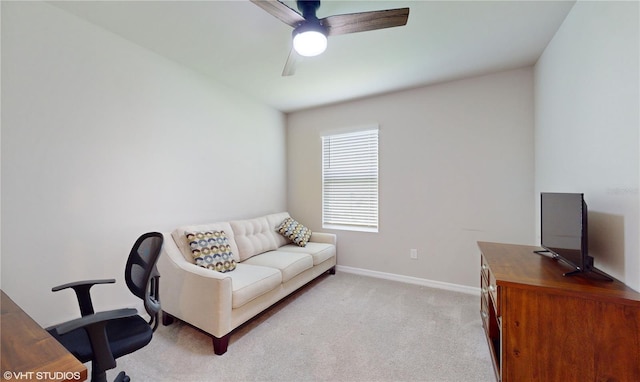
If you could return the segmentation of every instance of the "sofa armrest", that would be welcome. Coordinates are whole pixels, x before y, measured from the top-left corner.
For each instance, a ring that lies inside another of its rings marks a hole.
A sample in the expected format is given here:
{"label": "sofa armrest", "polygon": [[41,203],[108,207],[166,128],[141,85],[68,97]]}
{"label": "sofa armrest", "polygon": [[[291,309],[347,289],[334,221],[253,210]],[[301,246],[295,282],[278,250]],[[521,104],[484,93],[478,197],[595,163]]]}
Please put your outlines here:
{"label": "sofa armrest", "polygon": [[227,333],[231,330],[232,284],[231,279],[228,275],[201,267],[187,261],[183,256],[172,237],[170,233],[164,233],[164,245],[157,265],[161,277],[160,290],[161,304],[164,311],[213,335],[220,337]]}
{"label": "sofa armrest", "polygon": [[316,232],[312,232],[312,235],[309,242],[324,243],[331,244],[335,246],[336,244],[337,246],[337,235],[332,233]]}

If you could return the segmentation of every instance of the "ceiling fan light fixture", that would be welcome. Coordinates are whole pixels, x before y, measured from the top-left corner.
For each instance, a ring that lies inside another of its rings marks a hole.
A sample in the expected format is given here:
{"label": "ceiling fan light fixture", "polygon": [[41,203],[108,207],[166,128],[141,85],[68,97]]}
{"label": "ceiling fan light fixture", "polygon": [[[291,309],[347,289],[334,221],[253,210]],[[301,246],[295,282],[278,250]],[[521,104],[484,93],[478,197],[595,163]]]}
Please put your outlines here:
{"label": "ceiling fan light fixture", "polygon": [[326,29],[318,23],[308,22],[302,24],[294,29],[293,34],[293,46],[296,52],[302,56],[309,57],[316,56],[324,52],[327,46],[327,42]]}

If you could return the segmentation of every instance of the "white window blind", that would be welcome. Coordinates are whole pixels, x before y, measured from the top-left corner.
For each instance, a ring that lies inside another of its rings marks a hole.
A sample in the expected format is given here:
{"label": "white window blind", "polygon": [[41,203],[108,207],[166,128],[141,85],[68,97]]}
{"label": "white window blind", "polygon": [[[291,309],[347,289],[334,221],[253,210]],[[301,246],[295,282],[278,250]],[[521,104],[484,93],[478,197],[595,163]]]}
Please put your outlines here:
{"label": "white window blind", "polygon": [[323,228],[332,228],[371,231],[377,232],[378,226],[378,129],[324,136],[322,136],[323,162]]}

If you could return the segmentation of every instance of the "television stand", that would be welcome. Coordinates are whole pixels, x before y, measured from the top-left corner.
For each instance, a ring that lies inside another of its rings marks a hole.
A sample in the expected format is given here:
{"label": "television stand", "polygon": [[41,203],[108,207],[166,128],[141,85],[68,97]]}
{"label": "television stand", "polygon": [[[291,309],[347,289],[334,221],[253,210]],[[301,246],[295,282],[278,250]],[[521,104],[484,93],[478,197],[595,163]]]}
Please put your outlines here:
{"label": "television stand", "polygon": [[604,272],[594,267],[590,267],[589,269],[585,270],[577,269],[573,271],[564,273],[563,276],[567,276],[582,275],[589,278],[594,274],[599,276],[595,278],[605,281],[610,282],[614,281],[613,277],[610,276]]}
{"label": "television stand", "polygon": [[[554,260],[559,260],[560,258],[559,256],[548,250],[544,250],[535,250],[532,252],[542,256],[548,257]],[[549,254],[549,256],[546,256],[546,254]]]}
{"label": "television stand", "polygon": [[640,381],[640,294],[617,280],[607,283],[585,277],[563,277],[561,273],[573,270],[564,263],[547,256],[532,256],[537,247],[506,244],[479,242],[481,257],[480,280],[481,284],[480,313],[496,377],[500,382],[542,381]]}
{"label": "television stand", "polygon": [[593,266],[594,260],[592,256],[587,256],[587,261],[586,268],[582,269],[578,268],[573,271],[564,273],[563,276],[583,275],[590,278],[594,274],[599,276],[595,278],[613,283],[614,278],[609,275]]}
{"label": "television stand", "polygon": [[579,269],[575,269],[575,270],[568,272],[563,273],[563,276],[567,277],[568,276],[572,276],[580,274],[584,273],[583,272],[583,271]]}
{"label": "television stand", "polygon": [[[598,275],[601,280],[612,282],[614,279],[609,275],[593,266],[593,257],[588,256],[588,261],[587,268],[585,269],[576,268],[572,271],[566,272],[562,274],[565,276],[584,275],[588,277],[592,273]],[[574,267],[559,256],[555,254],[551,251],[544,249],[542,250],[533,250],[532,252],[552,259],[557,261],[561,261],[569,266]],[[544,255],[549,254],[549,257]]]}

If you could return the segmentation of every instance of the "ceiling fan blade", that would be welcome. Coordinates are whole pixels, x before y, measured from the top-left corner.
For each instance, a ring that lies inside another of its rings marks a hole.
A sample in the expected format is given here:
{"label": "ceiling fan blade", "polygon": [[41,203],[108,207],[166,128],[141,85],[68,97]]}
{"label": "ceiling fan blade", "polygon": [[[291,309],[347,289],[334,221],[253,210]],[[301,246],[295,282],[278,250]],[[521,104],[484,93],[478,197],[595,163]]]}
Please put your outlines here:
{"label": "ceiling fan blade", "polygon": [[295,28],[297,25],[305,20],[302,15],[297,12],[283,3],[279,1],[275,0],[250,0],[255,4],[282,21],[287,24]]}
{"label": "ceiling fan blade", "polygon": [[409,14],[409,8],[395,9],[376,11],[329,16],[319,21],[328,29],[328,35],[336,35],[366,31],[401,26],[406,25]]}
{"label": "ceiling fan blade", "polygon": [[291,49],[289,55],[285,64],[285,66],[282,73],[282,76],[291,76],[295,74],[296,66],[298,62],[299,62],[301,58],[299,54],[292,48]]}

